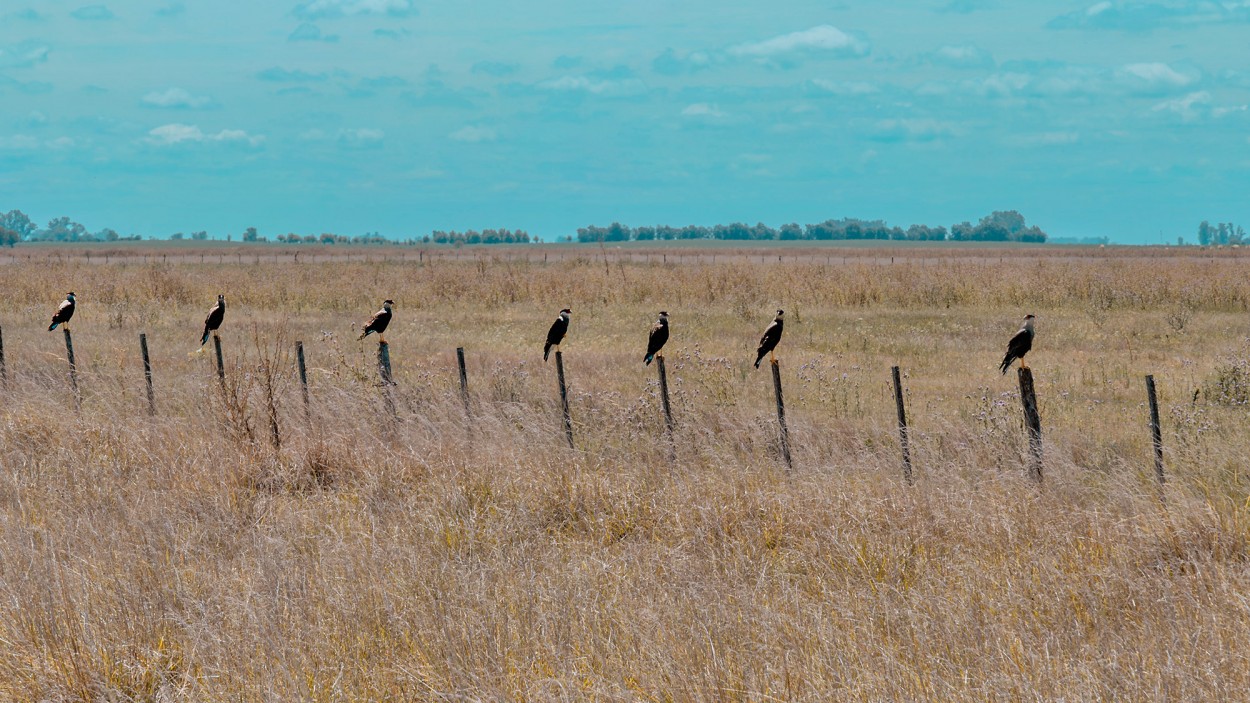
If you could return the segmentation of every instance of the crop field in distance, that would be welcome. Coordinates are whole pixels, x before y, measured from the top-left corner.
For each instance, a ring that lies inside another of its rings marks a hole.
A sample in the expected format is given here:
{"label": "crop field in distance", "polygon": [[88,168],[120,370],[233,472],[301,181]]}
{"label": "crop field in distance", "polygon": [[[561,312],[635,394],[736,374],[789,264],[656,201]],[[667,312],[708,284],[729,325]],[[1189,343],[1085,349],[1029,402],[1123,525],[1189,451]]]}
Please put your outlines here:
{"label": "crop field in distance", "polygon": [[[20,246],[0,253],[0,316],[6,380],[0,382],[0,700],[28,701],[528,700],[532,701],[1237,700],[1250,685],[1250,252],[1149,249],[697,249],[549,247],[450,250],[297,248],[140,249]],[[1044,441],[1044,481],[1030,482],[1016,373],[996,370],[1025,313],[1037,315],[1037,341],[1027,359],[1036,379]],[[751,367],[760,335],[781,307],[787,324],[778,352],[795,467],[782,462],[770,371]],[[544,334],[562,307],[573,311],[563,350],[576,448],[565,445],[554,361],[542,362]],[[670,312],[672,335],[664,351],[676,431],[667,439],[655,367],[642,364],[648,332],[660,309]],[[376,336],[357,342],[359,328],[387,297],[397,302],[387,337],[396,386],[379,386]],[[76,410],[61,333],[45,328],[68,291],[78,294],[72,329],[82,407]],[[902,367],[916,483],[903,481],[890,366]],[[221,292],[229,305],[221,332],[226,380],[219,384],[211,345],[195,354],[206,313]],[[1159,388],[1166,485],[1156,484],[1144,379],[1153,373]],[[149,417],[138,334],[151,348],[156,414]],[[311,400],[306,411],[296,369],[295,342],[305,348]],[[455,349],[465,348],[470,405],[461,399]]]}

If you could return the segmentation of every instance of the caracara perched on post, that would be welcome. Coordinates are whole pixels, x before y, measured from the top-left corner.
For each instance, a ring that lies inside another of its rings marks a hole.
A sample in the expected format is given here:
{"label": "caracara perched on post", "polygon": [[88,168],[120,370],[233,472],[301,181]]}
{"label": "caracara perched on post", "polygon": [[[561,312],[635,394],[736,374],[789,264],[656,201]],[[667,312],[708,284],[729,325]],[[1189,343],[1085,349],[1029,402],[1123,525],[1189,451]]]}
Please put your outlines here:
{"label": "caracara perched on post", "polygon": [[386,344],[383,333],[387,328],[392,317],[392,307],[394,304],[393,300],[388,299],[382,302],[383,307],[371,317],[365,325],[362,332],[358,337],[358,341],[362,340],[370,334],[376,332],[379,336],[379,344],[382,345]]}
{"label": "caracara perched on post", "polygon": [[657,322],[652,328],[650,332],[647,351],[643,361],[648,366],[659,353],[669,337],[668,312],[661,311]]}
{"label": "caracara perched on post", "polygon": [[766,354],[770,356],[771,363],[776,364],[776,359],[773,353],[782,336],[783,328],[783,310],[778,309],[774,320],[765,331],[761,339],[757,352],[757,358],[754,365],[757,370],[762,360]]}
{"label": "caracara perched on post", "polygon": [[52,318],[48,331],[53,331],[58,325],[65,324],[68,330],[68,323],[75,311],[75,294],[71,292],[67,294],[66,300],[61,303]]}
{"label": "caracara perched on post", "polygon": [[571,309],[567,308],[561,310],[559,315],[550,328],[547,335],[544,350],[544,362],[547,361],[552,347],[556,347],[557,353],[559,346],[567,332],[570,320]]}
{"label": "caracara perched on post", "polygon": [[1019,359],[1021,368],[1028,369],[1024,356],[1030,351],[1034,337],[1034,315],[1030,314],[1025,316],[1023,324],[1019,331],[1010,340],[1006,353],[1000,366],[1000,370],[1005,375],[1012,362]]}
{"label": "caracara perched on post", "polygon": [[201,350],[204,347],[211,333],[217,330],[223,322],[226,305],[223,294],[219,294],[216,303],[210,310],[205,320],[201,341]]}

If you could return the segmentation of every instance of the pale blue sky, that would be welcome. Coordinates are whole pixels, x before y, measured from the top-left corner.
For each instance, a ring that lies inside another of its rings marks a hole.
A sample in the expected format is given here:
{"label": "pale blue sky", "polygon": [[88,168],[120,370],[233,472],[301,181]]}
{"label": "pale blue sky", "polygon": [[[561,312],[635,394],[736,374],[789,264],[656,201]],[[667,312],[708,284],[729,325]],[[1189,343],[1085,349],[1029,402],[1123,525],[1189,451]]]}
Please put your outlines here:
{"label": "pale blue sky", "polygon": [[879,3],[795,0],[771,3],[652,0],[606,3],[565,0],[213,0],[3,0],[0,9],[0,210],[21,208],[41,223],[64,213],[89,227],[159,235],[205,229],[220,237],[254,225],[266,236],[287,232],[419,236],[435,229],[521,228],[550,239],[587,224],[807,223],[845,216],[946,226],[1000,209],[1016,209],[1055,236],[1108,236],[1126,242],[1193,239],[1199,220],[1250,222],[1250,0],[1149,2],[942,0]]}

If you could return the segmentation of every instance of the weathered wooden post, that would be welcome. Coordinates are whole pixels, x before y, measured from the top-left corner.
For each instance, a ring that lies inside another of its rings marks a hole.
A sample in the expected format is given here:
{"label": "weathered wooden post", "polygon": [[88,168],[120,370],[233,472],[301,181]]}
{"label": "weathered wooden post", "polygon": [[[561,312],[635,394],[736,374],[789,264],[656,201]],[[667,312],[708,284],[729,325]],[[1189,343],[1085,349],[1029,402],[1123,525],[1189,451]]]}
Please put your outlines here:
{"label": "weathered wooden post", "polygon": [[456,349],[460,386],[460,392],[465,411],[466,418],[471,419],[472,415],[469,395],[467,383],[467,373],[463,346]]}
{"label": "weathered wooden post", "polygon": [[222,388],[224,389],[225,383],[224,363],[220,338],[218,334],[214,332],[213,337],[217,371]]}
{"label": "weathered wooden post", "polygon": [[305,359],[304,346],[302,341],[297,341],[296,344],[298,371],[301,385],[302,396],[306,419],[311,420],[310,402]]}
{"label": "weathered wooden post", "polygon": [[901,448],[902,452],[904,477],[907,484],[912,486],[913,478],[912,465],[910,455],[908,431],[900,371],[900,366],[892,366],[892,374]]}
{"label": "weathered wooden post", "polygon": [[1043,476],[1043,454],[1040,418],[1031,369],[1020,367],[1018,371],[1018,375],[1025,422],[1027,429],[1030,455],[1029,474],[1030,478],[1040,483]]}
{"label": "weathered wooden post", "polygon": [[1163,461],[1163,450],[1160,419],[1157,398],[1156,388],[1153,375],[1146,375],[1146,382],[1150,414],[1150,421],[1155,463],[1155,476],[1161,489],[1166,482]]}
{"label": "weathered wooden post", "polygon": [[152,372],[149,351],[145,333],[140,333],[139,337],[144,371],[149,414],[151,416],[155,416],[156,412]]}
{"label": "weathered wooden post", "polygon": [[2,328],[0,328],[0,383],[3,383],[6,388],[7,386],[7,369],[5,361]]}
{"label": "weathered wooden post", "polygon": [[664,412],[667,430],[671,442],[673,440],[674,432],[674,424],[671,409],[665,363],[663,355],[655,357],[659,379],[663,412]]}
{"label": "weathered wooden post", "polygon": [[69,375],[74,396],[76,409],[80,409],[82,400],[78,384],[76,361],[73,346],[71,333],[68,327],[62,327],[67,351],[67,358],[69,366]]}
{"label": "weathered wooden post", "polygon": [[787,470],[792,470],[792,460],[788,430],[785,417],[785,411],[778,360],[772,359],[771,365],[776,401],[776,405],[780,430],[780,443]]}
{"label": "weathered wooden post", "polygon": [[557,368],[559,388],[562,404],[563,424],[566,436],[567,442],[570,448],[574,448],[573,433],[565,376],[562,358],[562,352],[557,350],[555,356]]}
{"label": "weathered wooden post", "polygon": [[397,418],[398,416],[392,388],[394,384],[388,343],[380,342],[378,346],[378,366],[383,388],[383,396],[388,410],[393,418]]}

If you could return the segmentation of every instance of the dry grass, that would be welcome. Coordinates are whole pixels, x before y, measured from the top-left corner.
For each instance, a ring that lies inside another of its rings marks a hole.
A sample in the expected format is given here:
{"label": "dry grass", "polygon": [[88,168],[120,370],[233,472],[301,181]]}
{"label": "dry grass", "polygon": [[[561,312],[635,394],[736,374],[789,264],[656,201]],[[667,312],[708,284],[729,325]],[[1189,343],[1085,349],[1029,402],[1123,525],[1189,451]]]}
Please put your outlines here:
{"label": "dry grass", "polygon": [[[1242,259],[1009,257],[1005,261],[910,258],[897,264],[668,265],[587,256],[547,266],[505,258],[428,263],[88,264],[70,259],[0,267],[0,312],[10,381],[0,398],[0,699],[145,701],[394,700],[1236,700],[1250,688],[1250,476],[1246,470],[1250,279]],[[1003,347],[1025,311],[1039,315],[1035,368],[1046,442],[1046,482],[1040,489],[1024,481],[1019,402],[1012,376],[996,375]],[[788,311],[781,356],[797,468],[788,476],[779,463],[769,374],[750,369],[755,341],[778,305]],[[399,303],[388,338],[396,366],[399,422],[387,419],[373,367],[373,342],[356,344],[353,329],[387,296]],[[675,462],[665,445],[654,370],[641,364],[647,327],[661,307],[673,315],[668,361],[679,429]],[[578,450],[563,448],[553,366],[541,363],[541,340],[556,310],[574,308],[566,351]],[[73,412],[60,336],[43,331],[59,296],[71,288],[80,296],[74,331],[85,405]],[[918,483],[909,489],[901,479],[888,370],[896,362],[906,369]],[[1142,376],[1154,372],[1162,390],[1169,484],[1162,504],[1153,485]],[[188,357],[217,292],[227,294],[227,386],[219,388],[209,353]],[[146,331],[154,357],[159,417],[147,418],[137,334]],[[306,423],[294,371],[293,341],[304,340],[312,373],[312,421]],[[455,347],[466,346],[475,418],[466,424],[455,376]]]}

